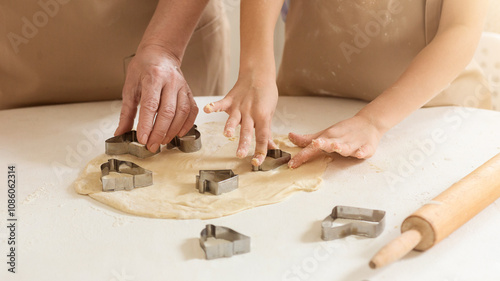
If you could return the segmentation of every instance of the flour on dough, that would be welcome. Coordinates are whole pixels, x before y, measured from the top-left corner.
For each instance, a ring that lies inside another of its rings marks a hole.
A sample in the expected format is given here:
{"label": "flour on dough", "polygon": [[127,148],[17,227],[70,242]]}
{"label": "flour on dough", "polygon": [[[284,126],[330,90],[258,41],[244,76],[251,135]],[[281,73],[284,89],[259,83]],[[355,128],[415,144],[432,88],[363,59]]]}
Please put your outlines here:
{"label": "flour on dough", "polygon": [[[97,157],[89,162],[73,185],[77,193],[87,195],[98,201],[127,213],[146,217],[180,219],[210,219],[230,215],[251,208],[282,201],[293,193],[299,191],[316,191],[322,182],[322,175],[331,159],[324,155],[296,169],[292,170],[285,165],[272,171],[264,172],[251,172],[250,156],[244,159],[239,159],[234,155],[239,141],[228,139],[222,135],[224,123],[207,123],[198,127],[202,136],[202,149],[194,153],[183,153],[176,149],[170,150],[163,148],[161,153],[145,159],[140,159],[130,155],[109,156],[104,154]],[[100,165],[112,157],[133,162],[146,169],[153,171],[154,185],[137,189],[130,191],[102,192],[102,185],[100,181]],[[202,194],[195,188],[196,176],[200,170],[211,170],[213,169],[232,169],[239,177],[239,188],[234,191],[217,196],[207,193]],[[300,149],[292,144],[284,135],[275,139],[281,149],[295,155]]]}

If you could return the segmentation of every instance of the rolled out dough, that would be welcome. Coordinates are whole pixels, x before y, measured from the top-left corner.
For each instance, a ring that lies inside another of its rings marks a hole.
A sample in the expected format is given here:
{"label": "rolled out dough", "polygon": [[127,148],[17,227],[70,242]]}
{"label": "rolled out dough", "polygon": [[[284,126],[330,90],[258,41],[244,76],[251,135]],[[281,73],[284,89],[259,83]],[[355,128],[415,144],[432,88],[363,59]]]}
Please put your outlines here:
{"label": "rolled out dough", "polygon": [[[97,157],[89,162],[73,185],[77,193],[88,195],[98,201],[127,213],[146,217],[180,219],[209,219],[225,216],[258,206],[280,202],[293,193],[299,191],[316,191],[322,182],[321,177],[331,159],[324,155],[296,169],[292,170],[285,165],[275,170],[266,172],[251,172],[250,156],[244,159],[239,159],[234,156],[238,143],[237,139],[228,139],[222,135],[224,124],[220,123],[207,123],[199,126],[202,137],[203,149],[194,153],[183,153],[176,149],[172,150],[163,149],[161,153],[145,159],[140,159],[130,155],[109,156],[104,154]],[[113,157],[122,160],[131,161],[153,172],[153,185],[128,191],[102,192],[102,185],[100,181],[100,165]],[[201,194],[195,187],[196,176],[201,169],[232,169],[239,177],[239,189],[217,196],[208,193]],[[292,144],[285,136],[275,138],[281,149],[295,155],[300,149]]]}

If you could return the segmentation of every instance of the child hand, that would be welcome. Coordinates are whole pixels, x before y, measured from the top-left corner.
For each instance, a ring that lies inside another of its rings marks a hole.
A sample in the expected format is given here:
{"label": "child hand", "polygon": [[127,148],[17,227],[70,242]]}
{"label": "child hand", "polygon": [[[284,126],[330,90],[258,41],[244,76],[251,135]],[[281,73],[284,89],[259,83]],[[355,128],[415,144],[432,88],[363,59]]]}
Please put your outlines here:
{"label": "child hand", "polygon": [[365,117],[357,115],[356,116],[340,122],[326,129],[315,134],[305,135],[301,135],[293,133],[289,133],[289,139],[296,145],[304,148],[289,161],[288,166],[291,168],[296,168],[316,156],[324,152],[330,153],[336,152],[346,157],[352,156],[361,159],[365,159],[370,157],[374,154],[383,133]]}
{"label": "child hand", "polygon": [[252,141],[253,130],[255,129],[256,142],[255,153],[252,160],[252,165],[256,166],[261,165],[266,156],[268,148],[276,148],[276,145],[272,142],[271,125],[272,117],[276,108],[278,93],[275,80],[271,79],[261,80],[256,83],[253,79],[239,78],[233,89],[221,100],[207,105],[203,108],[206,113],[225,111],[229,116],[225,126],[224,133],[225,137],[233,137],[235,133],[235,128],[241,123],[239,144],[236,155],[240,158],[246,157]]}

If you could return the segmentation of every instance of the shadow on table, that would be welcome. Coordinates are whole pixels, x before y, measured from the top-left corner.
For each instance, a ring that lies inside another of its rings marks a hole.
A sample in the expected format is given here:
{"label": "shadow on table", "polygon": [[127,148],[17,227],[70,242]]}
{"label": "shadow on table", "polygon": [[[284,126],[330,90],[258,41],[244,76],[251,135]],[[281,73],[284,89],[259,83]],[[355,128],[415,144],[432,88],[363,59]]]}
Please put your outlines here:
{"label": "shadow on table", "polygon": [[311,227],[303,234],[301,238],[301,242],[308,243],[315,243],[323,241],[322,239],[321,241],[321,221],[317,220],[319,221],[314,221],[311,225]]}
{"label": "shadow on table", "polygon": [[184,255],[185,260],[201,259],[205,259],[205,256],[203,251],[200,246],[200,242],[198,238],[190,238],[185,240],[183,244],[181,246],[181,250]]}
{"label": "shadow on table", "polygon": [[[338,281],[344,281],[361,280],[365,281],[371,280],[377,276],[381,276],[385,272],[387,275],[387,270],[392,266],[397,266],[397,262],[390,264],[385,267],[377,269],[372,269],[368,266],[368,262],[364,265],[362,265],[355,268],[348,274],[343,277]],[[401,259],[404,260],[410,260],[418,257],[420,253],[413,251]],[[386,275],[383,276],[388,277],[392,277]],[[369,250],[372,252],[372,249]]]}

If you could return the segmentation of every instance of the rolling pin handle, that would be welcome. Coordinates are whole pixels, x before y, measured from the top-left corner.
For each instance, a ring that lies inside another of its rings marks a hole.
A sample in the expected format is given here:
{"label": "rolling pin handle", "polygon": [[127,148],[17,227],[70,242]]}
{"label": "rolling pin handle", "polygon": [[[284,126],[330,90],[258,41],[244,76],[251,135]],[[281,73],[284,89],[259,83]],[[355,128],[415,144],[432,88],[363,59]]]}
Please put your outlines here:
{"label": "rolling pin handle", "polygon": [[421,241],[422,237],[421,233],[416,230],[412,229],[402,233],[402,235],[395,239],[384,247],[373,257],[369,263],[370,268],[374,269],[383,267],[401,258],[411,251]]}

